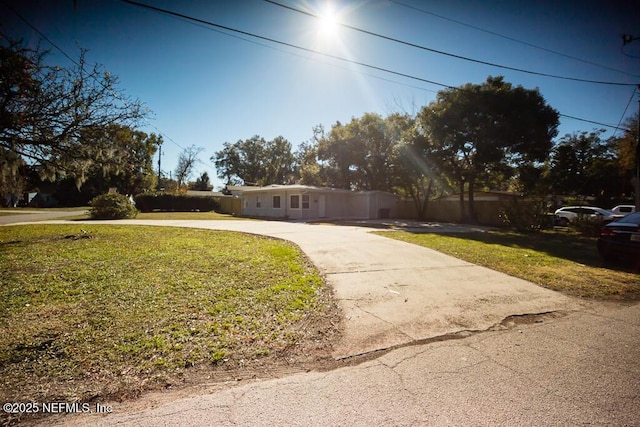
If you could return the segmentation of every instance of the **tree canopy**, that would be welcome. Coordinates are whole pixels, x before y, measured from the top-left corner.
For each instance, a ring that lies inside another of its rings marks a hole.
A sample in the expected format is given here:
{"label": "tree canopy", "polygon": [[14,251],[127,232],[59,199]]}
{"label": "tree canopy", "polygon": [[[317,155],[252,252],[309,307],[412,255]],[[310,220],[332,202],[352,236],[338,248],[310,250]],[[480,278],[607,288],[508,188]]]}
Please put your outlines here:
{"label": "tree canopy", "polygon": [[287,184],[294,181],[296,174],[296,162],[295,157],[291,150],[291,143],[280,135],[269,142],[257,135],[247,140],[240,140],[233,144],[225,142],[222,150],[215,153],[211,159],[215,164],[219,178],[230,184],[263,185],[276,184]]}
{"label": "tree canopy", "polygon": [[86,135],[114,125],[133,126],[147,114],[141,103],[126,97],[118,88],[118,79],[98,65],[88,65],[84,49],[80,54],[78,60],[68,67],[46,64],[47,51],[25,47],[22,42],[9,40],[4,34],[0,35],[0,143],[0,148],[12,153],[31,164],[39,164],[41,173],[52,179],[62,176],[73,177],[79,186],[85,179],[92,164],[99,163],[117,170],[121,167],[121,158],[116,158],[107,140],[95,139],[87,144]]}
{"label": "tree canopy", "polygon": [[443,172],[456,180],[459,186],[462,206],[462,195],[466,186],[469,196],[469,217],[474,218],[473,194],[478,184],[489,179],[492,175],[499,174],[505,178],[508,174],[517,172],[516,166],[545,161],[552,147],[552,140],[556,136],[559,119],[558,112],[548,106],[539,91],[516,87],[504,81],[502,77],[489,77],[483,84],[467,84],[457,88],[447,89],[439,92],[436,100],[421,110],[417,118],[421,131],[425,134],[424,142],[430,146],[430,155],[441,167]]}
{"label": "tree canopy", "polygon": [[392,178],[387,172],[391,159],[393,146],[395,142],[386,121],[378,114],[366,113],[360,118],[354,118],[348,123],[344,125],[339,122],[333,125],[329,134],[321,137],[318,141],[318,158],[324,165],[328,179],[332,181],[334,185],[341,188],[363,190],[389,190],[393,187]]}
{"label": "tree canopy", "polygon": [[[92,162],[84,172],[82,186],[78,189],[75,177],[60,175],[55,177],[55,184],[45,184],[41,181],[39,173],[30,174],[32,188],[46,187],[55,189],[54,196],[60,203],[68,205],[83,205],[98,195],[108,192],[110,188],[115,188],[122,194],[137,194],[151,190],[156,186],[157,178],[153,169],[153,157],[159,147],[163,142],[161,137],[154,134],[149,135],[126,126],[112,125],[105,128],[97,128],[87,129],[82,132],[83,141],[87,144],[93,144],[102,146],[115,158],[119,159],[116,165],[105,162]],[[33,165],[27,168],[37,173],[42,166]]]}
{"label": "tree canopy", "polygon": [[579,198],[593,198],[596,204],[607,205],[630,197],[633,191],[632,187],[633,173],[635,167],[634,144],[630,146],[626,136],[620,139],[612,138],[604,141],[601,137],[605,130],[597,130],[589,132],[578,132],[563,136],[555,146],[551,154],[549,174],[550,192],[556,194],[570,195]]}

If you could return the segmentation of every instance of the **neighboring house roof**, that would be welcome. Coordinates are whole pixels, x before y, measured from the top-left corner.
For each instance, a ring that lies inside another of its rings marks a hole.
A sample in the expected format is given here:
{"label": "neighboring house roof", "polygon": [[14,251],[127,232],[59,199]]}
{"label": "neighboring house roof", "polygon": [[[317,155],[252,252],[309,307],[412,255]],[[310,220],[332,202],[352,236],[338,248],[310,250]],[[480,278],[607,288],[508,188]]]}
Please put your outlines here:
{"label": "neighboring house roof", "polygon": [[223,196],[223,194],[219,192],[209,191],[189,190],[185,193],[189,196],[211,197],[218,197]]}
{"label": "neighboring house roof", "polygon": [[241,192],[247,189],[256,188],[260,188],[262,187],[253,186],[249,186],[231,185],[227,185],[226,188],[228,191],[235,192],[233,191]]}
{"label": "neighboring house roof", "polygon": [[223,194],[235,196],[240,196],[245,190],[253,188],[258,188],[260,187],[252,186],[247,186],[231,185],[227,185],[223,191]]}
{"label": "neighboring house roof", "polygon": [[[506,200],[523,197],[521,193],[518,193],[503,191],[474,191],[474,201],[491,200]],[[451,195],[445,196],[435,199],[436,200],[454,200],[458,201],[460,197],[459,193]],[[468,200],[468,192],[463,193],[464,200]]]}

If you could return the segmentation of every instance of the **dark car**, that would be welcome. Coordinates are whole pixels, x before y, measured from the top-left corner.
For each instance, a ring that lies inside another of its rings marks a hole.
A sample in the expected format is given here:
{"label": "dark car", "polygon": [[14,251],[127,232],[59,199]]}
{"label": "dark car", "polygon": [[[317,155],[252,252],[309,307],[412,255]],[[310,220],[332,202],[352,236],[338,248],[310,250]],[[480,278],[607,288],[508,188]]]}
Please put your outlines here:
{"label": "dark car", "polygon": [[603,226],[599,237],[597,243],[598,250],[601,256],[606,260],[625,259],[637,262],[640,261],[640,212],[636,212],[628,215],[614,222],[609,223]]}

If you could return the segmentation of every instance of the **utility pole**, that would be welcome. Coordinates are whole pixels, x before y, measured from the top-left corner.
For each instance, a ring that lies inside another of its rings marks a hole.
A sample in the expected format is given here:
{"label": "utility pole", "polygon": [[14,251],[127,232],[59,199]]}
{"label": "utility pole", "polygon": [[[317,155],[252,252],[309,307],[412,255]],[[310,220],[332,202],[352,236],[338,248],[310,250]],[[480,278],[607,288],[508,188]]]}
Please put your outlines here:
{"label": "utility pole", "polygon": [[[635,188],[635,207],[636,211],[640,211],[640,98],[638,101],[638,109],[637,126],[636,133],[637,131],[636,140],[637,144],[636,149],[636,165]],[[640,93],[640,85],[638,85],[638,93]]]}
{"label": "utility pole", "polygon": [[158,179],[162,178],[161,177],[161,158],[162,154],[161,145],[159,145],[159,149],[158,168]]}
{"label": "utility pole", "polygon": [[[635,159],[636,163],[635,186],[634,185],[635,199],[635,205],[636,211],[640,211],[640,98],[639,101],[638,116],[637,118],[638,120],[636,132],[637,132],[636,139],[637,144],[636,149],[636,154]],[[627,34],[623,34],[622,38],[623,40],[623,47],[629,43],[640,40],[640,37],[635,36]],[[637,86],[637,93],[640,94],[640,83]]]}

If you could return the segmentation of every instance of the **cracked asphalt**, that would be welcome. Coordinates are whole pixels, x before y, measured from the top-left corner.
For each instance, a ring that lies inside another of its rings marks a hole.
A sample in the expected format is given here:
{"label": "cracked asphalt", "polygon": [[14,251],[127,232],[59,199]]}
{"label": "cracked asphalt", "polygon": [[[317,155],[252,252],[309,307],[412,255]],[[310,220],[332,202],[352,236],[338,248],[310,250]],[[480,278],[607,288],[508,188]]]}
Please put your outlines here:
{"label": "cracked asphalt", "polygon": [[[431,250],[371,234],[363,227],[256,221],[146,221],[126,220],[116,224],[175,226],[242,231],[295,241],[326,277],[343,309],[345,331],[333,354],[335,359],[345,361],[345,367],[326,372],[309,372],[272,380],[231,382],[218,389],[188,397],[166,393],[147,397],[135,403],[113,404],[114,412],[106,416],[65,417],[61,422],[71,425],[483,425],[584,424],[640,425],[640,367],[640,305],[626,306],[580,301],[529,283]],[[346,363],[355,359],[363,363]]]}
{"label": "cracked asphalt", "polygon": [[518,324],[518,318],[512,318],[491,330],[456,339],[402,347],[360,364],[325,372],[302,373],[272,380],[233,383],[223,390],[173,400],[168,395],[157,395],[145,401],[146,407],[133,410],[125,404],[115,404],[110,416],[86,415],[67,419],[69,425],[113,426],[118,425],[152,426],[197,425],[243,426],[256,425],[317,426],[360,426],[383,425],[405,426],[428,425],[518,426],[527,425],[602,425],[631,426],[640,425],[640,368],[637,363],[640,352],[640,305],[630,306],[591,304],[561,317],[526,317],[531,323]]}

